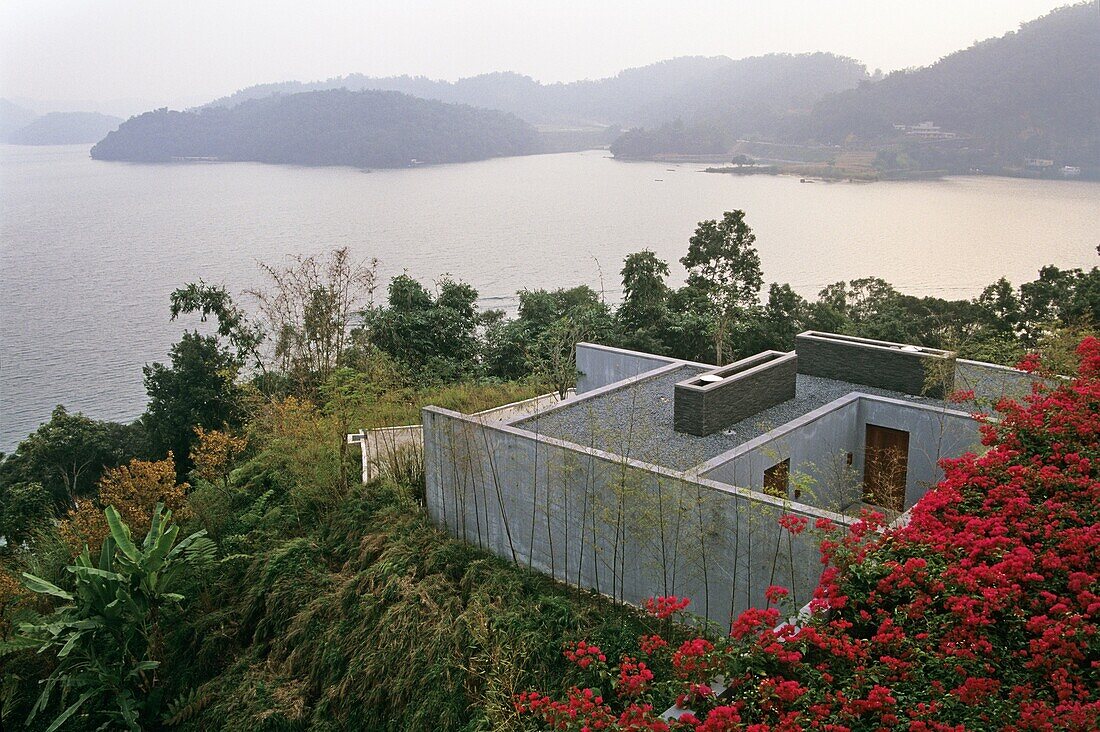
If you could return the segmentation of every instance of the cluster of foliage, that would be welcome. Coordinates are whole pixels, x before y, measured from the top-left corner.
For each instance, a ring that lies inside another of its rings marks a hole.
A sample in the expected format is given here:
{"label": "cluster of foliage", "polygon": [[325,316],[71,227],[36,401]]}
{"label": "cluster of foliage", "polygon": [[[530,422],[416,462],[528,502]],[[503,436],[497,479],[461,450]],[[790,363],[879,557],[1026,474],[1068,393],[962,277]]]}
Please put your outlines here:
{"label": "cluster of foliage", "polygon": [[369,312],[357,339],[360,349],[377,348],[394,360],[402,370],[429,381],[481,377],[516,379],[533,373],[552,386],[568,385],[576,375],[571,358],[576,341],[587,340],[697,361],[723,363],[768,349],[791,350],[797,333],[812,329],[955,350],[963,357],[1008,364],[1016,363],[1028,349],[1062,353],[1061,366],[1072,364],[1072,346],[1100,320],[1100,268],[1062,270],[1053,266],[1043,267],[1037,280],[1015,287],[1002,277],[971,301],[905,295],[880,278],[866,277],[823,287],[815,300],[804,299],[787,284],[769,283],[766,293],[754,236],[742,211],[730,211],[720,219],[700,222],[680,263],[689,271],[686,284],[676,290],[668,285],[669,265],[647,249],[627,256],[621,271],[622,299],[617,308],[588,286],[550,291],[520,291],[517,317],[507,320],[501,312],[477,310],[477,290],[447,278],[439,281],[436,295],[405,274],[392,280],[388,301]]}
{"label": "cluster of foliage", "polygon": [[85,547],[97,551],[110,532],[104,511],[110,509],[116,512],[131,530],[141,533],[146,531],[152,524],[156,507],[161,506],[176,514],[177,518],[188,518],[186,494],[190,487],[187,483],[177,484],[175,463],[170,452],[166,459],[158,461],[132,460],[129,464],[106,470],[99,484],[98,495],[93,499],[79,499],[75,506],[57,525],[58,534],[75,556]]}
{"label": "cluster of foliage", "polygon": [[215,158],[223,160],[310,165],[348,165],[370,168],[405,167],[416,161],[423,163],[452,163],[539,152],[537,134],[534,128],[510,114],[417,98],[394,92],[335,89],[251,100],[232,108],[215,107],[179,112],[160,109],[129,119],[91,148],[95,159],[158,162],[182,158]]}
{"label": "cluster of foliage", "polygon": [[181,528],[172,523],[172,513],[158,503],[151,514],[148,531],[140,545],[134,542],[130,529],[115,509],[109,505],[103,513],[110,533],[102,542],[98,562],[94,564],[87,546],[67,570],[72,576],[72,591],[35,575],[24,573],[26,587],[32,592],[64,602],[50,614],[20,621],[15,637],[0,644],[0,655],[27,649],[54,654],[58,662],[42,683],[42,689],[27,718],[28,725],[54,702],[62,709],[46,729],[52,732],[72,718],[84,721],[91,727],[140,730],[150,717],[156,718],[162,694],[156,673],[165,652],[157,623],[176,618],[184,596],[175,591],[189,571],[214,559],[215,547],[202,530],[176,542]]}
{"label": "cluster of foliage", "polygon": [[[794,608],[785,607],[786,588],[770,587],[767,594],[774,606],[747,610],[734,621],[728,635],[691,638],[679,644],[647,636],[642,654],[623,656],[614,667],[599,650],[568,645],[564,654],[588,674],[587,687],[572,687],[564,701],[532,691],[517,695],[516,709],[555,730],[695,730],[701,732],[906,729],[915,732],[978,730],[1088,730],[1100,727],[1100,504],[1100,340],[1088,337],[1078,347],[1080,366],[1076,379],[1053,388],[1038,383],[1023,404],[1007,400],[997,406],[1002,419],[983,423],[984,453],[945,461],[945,478],[912,511],[908,525],[883,530],[881,515],[868,513],[845,534],[820,518],[824,571],[806,617],[794,618]],[[692,711],[665,720],[653,703],[671,692]],[[659,618],[685,610],[682,598],[657,598],[648,609]],[[791,532],[807,531],[806,520],[791,516],[780,523]],[[718,694],[711,683],[722,679]]]}

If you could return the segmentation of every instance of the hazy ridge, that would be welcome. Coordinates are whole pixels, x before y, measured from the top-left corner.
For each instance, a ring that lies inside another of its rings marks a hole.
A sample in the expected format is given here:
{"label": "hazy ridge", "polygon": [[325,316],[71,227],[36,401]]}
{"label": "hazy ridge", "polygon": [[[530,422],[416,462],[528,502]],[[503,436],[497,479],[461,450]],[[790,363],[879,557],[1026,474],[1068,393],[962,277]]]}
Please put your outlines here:
{"label": "hazy ridge", "polygon": [[[725,57],[682,57],[623,71],[609,78],[545,84],[515,72],[489,73],[452,82],[411,76],[375,77],[355,74],[314,82],[290,81],[252,86],[185,113],[160,111],[137,117],[94,149],[97,158],[163,161],[178,157],[213,157],[229,160],[391,166],[411,161],[454,162],[495,156],[608,145],[617,157],[722,156],[736,154],[820,167],[823,174],[861,177],[982,171],[1043,176],[1100,174],[1100,14],[1088,3],[1058,9],[1003,36],[976,43],[929,66],[872,77],[859,61],[829,53],[773,54],[735,60]],[[440,107],[428,107],[377,95],[396,92]],[[912,125],[933,122],[932,134],[913,131]],[[450,113],[455,123],[434,124]],[[471,105],[463,113],[448,105]]]}
{"label": "hazy ridge", "polygon": [[774,99],[767,106],[795,104],[809,106],[823,93],[854,87],[868,76],[865,67],[858,61],[825,53],[773,54],[736,60],[725,57],[680,57],[623,71],[611,78],[547,84],[514,72],[488,73],[451,82],[416,76],[376,77],[354,74],[316,82],[286,82],[256,85],[211,102],[209,106],[231,107],[250,99],[333,88],[390,90],[439,101],[468,104],[511,112],[534,124],[577,124],[630,125],[660,122],[694,110],[708,108],[712,100],[729,101]]}
{"label": "hazy ridge", "polygon": [[[1099,172],[1100,160],[1100,17],[1094,4],[1067,6],[1021,26],[1020,30],[974,44],[926,67],[891,73],[883,78],[826,94],[809,107],[776,115],[765,126],[752,118],[743,107],[705,109],[684,117],[684,126],[632,131],[612,148],[625,157],[733,152],[739,138],[777,143],[848,147],[880,153],[878,167],[941,169],[947,172],[963,172],[978,168],[1006,171],[1025,167],[1027,158],[1050,160],[1052,172],[1065,165],[1085,168],[1086,174]],[[940,130],[926,137],[903,128],[930,121]]]}
{"label": "hazy ridge", "polygon": [[349,165],[363,167],[396,167],[418,163],[462,162],[500,156],[521,155],[540,151],[537,134],[530,125],[507,113],[421,99],[394,92],[337,89],[255,99],[231,108],[212,108],[183,112],[161,109],[132,118],[91,148],[93,159],[159,162],[190,158],[310,165]]}

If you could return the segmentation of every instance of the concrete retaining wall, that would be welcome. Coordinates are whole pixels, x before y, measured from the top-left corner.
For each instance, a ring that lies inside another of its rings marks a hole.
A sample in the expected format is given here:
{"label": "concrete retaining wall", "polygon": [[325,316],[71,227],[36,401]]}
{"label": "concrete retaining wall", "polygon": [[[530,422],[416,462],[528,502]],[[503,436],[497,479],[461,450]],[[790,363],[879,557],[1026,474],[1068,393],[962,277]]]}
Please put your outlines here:
{"label": "concrete retaining wall", "polygon": [[[856,383],[913,395],[925,395],[935,398],[943,398],[952,387],[954,354],[937,349],[919,348],[903,344],[808,331],[795,337],[799,373]],[[935,374],[935,383],[926,390],[929,373]]]}
{"label": "concrete retaining wall", "polygon": [[860,498],[860,473],[847,463],[847,454],[859,452],[863,437],[859,432],[859,396],[850,395],[822,407],[707,462],[699,469],[702,477],[757,490],[763,489],[764,470],[786,459],[790,460],[790,498],[795,498],[794,490],[800,490],[798,501],[820,508],[839,511]]}
{"label": "concrete retaining wall", "polygon": [[677,359],[590,343],[578,343],[576,347],[576,364],[579,374],[576,387],[576,394],[582,394],[624,380],[673,363],[678,363]]}
{"label": "concrete retaining wall", "polygon": [[1053,386],[1057,384],[1056,379],[1038,379],[1030,373],[1009,367],[962,359],[958,359],[956,363],[954,389],[963,391],[973,390],[983,399],[994,403],[1002,397],[1021,399],[1031,392],[1032,383],[1038,380]]}
{"label": "concrete retaining wall", "polygon": [[756,489],[762,488],[764,470],[785,459],[790,459],[791,490],[800,489],[799,501],[819,508],[844,512],[861,501],[867,424],[903,430],[910,434],[907,468],[905,507],[910,508],[944,475],[937,461],[980,447],[978,425],[966,413],[906,401],[853,393],[763,435],[700,466],[698,474],[706,478]]}
{"label": "concrete retaining wall", "polygon": [[[980,434],[977,423],[966,413],[892,399],[865,396],[860,401],[858,433],[862,444],[867,423],[910,432],[905,502],[905,509],[910,508],[944,477],[938,463],[941,458],[957,456],[980,448]],[[856,455],[855,466],[862,477],[864,465],[864,450],[860,449]]]}
{"label": "concrete retaining wall", "polygon": [[823,516],[845,525],[852,519],[617,456],[501,424],[487,424],[456,412],[430,407],[423,411],[427,511],[451,535],[556,578],[636,605],[655,594],[677,594],[692,597],[691,611],[726,626],[745,607],[766,605],[763,592],[770,583],[792,587],[798,603],[808,600],[821,572],[816,540],[811,531],[794,537],[777,525],[778,517],[787,512],[807,517],[810,522]]}
{"label": "concrete retaining wall", "polygon": [[[674,426],[676,431],[701,436],[706,436],[795,397],[797,369],[797,354],[777,351],[766,351],[718,369],[697,375],[675,385]],[[721,381],[706,382],[704,377],[722,377]]]}

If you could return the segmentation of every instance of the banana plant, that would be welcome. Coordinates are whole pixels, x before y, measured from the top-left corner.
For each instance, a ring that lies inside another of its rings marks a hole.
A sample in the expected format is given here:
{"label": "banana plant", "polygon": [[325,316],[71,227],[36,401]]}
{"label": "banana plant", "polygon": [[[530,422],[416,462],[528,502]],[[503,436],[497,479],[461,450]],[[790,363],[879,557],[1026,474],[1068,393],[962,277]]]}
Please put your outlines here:
{"label": "banana plant", "polygon": [[23,573],[26,588],[63,602],[51,615],[19,626],[15,639],[0,647],[0,653],[29,648],[56,655],[58,666],[44,682],[42,691],[30,713],[29,723],[49,706],[57,690],[64,708],[46,730],[54,732],[76,714],[103,720],[103,728],[140,730],[155,684],[157,623],[163,610],[179,604],[185,597],[174,590],[188,569],[213,561],[216,546],[201,530],[177,542],[180,527],[171,523],[172,513],[158,503],[153,513],[150,529],[140,545],[135,542],[129,529],[112,505],[104,509],[110,533],[103,543],[95,564],[87,547],[66,570],[75,576],[71,592],[32,574]]}

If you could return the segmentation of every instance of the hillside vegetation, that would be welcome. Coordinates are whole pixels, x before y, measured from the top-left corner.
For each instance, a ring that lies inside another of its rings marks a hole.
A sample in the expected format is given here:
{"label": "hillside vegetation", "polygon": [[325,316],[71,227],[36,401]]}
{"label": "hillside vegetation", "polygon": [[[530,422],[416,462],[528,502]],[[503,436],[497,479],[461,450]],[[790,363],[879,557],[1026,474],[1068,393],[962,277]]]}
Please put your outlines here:
{"label": "hillside vegetation", "polygon": [[[863,173],[910,169],[965,173],[977,168],[1009,172],[1023,169],[1027,157],[1084,168],[1087,175],[1100,175],[1100,95],[1095,91],[1100,73],[1100,15],[1092,2],[1059,9],[999,38],[990,39],[950,55],[927,67],[900,71],[842,89],[822,87],[820,97],[807,104],[760,109],[753,97],[719,102],[708,108],[681,107],[684,121],[628,131],[611,148],[617,157],[648,157],[660,155],[719,155],[737,150],[767,157],[768,151],[737,140],[788,144],[784,154],[809,163],[837,157],[837,146],[880,153],[873,166]],[[893,125],[913,125],[931,120],[945,134],[937,139],[910,135]]]}
{"label": "hillside vegetation", "polygon": [[1094,2],[1059,9],[999,38],[988,39],[944,58],[929,67],[892,73],[882,80],[828,96],[815,105],[808,135],[827,143],[842,143],[851,136],[870,141],[893,136],[893,123],[913,124],[930,119],[942,128],[970,137],[969,145],[988,148],[990,153],[1010,158],[1037,157],[1100,167],[1100,95],[1097,82],[1100,77],[1100,15]]}
{"label": "hillside vegetation", "polygon": [[418,163],[452,163],[539,152],[538,138],[534,128],[506,113],[420,99],[394,92],[367,91],[353,92],[341,89],[311,92],[253,100],[231,108],[213,108],[184,112],[161,109],[128,120],[91,149],[93,159],[159,162],[190,158],[312,165],[347,165],[370,168],[400,167]]}
{"label": "hillside vegetation", "polygon": [[[11,454],[0,460],[0,644],[0,720],[6,729],[451,730],[525,729],[535,724],[513,695],[532,689],[554,690],[592,684],[591,670],[570,663],[587,637],[586,658],[653,655],[658,632],[671,647],[646,659],[646,668],[668,680],[679,672],[673,651],[696,630],[560,584],[444,535],[423,509],[424,457],[416,448],[388,451],[371,485],[360,485],[360,453],[346,436],[363,428],[410,423],[428,403],[473,412],[576,384],[576,343],[583,339],[720,364],[770,348],[789,350],[798,331],[816,329],[957,349],[967,356],[1013,363],[1031,346],[1042,350],[1058,373],[1070,373],[1083,358],[1074,348],[1100,318],[1100,271],[1042,269],[1037,280],[1016,287],[1000,279],[972,302],[910,297],[874,277],[832,284],[808,303],[786,285],[772,284],[762,301],[764,278],[744,211],[731,211],[697,226],[683,259],[689,282],[672,289],[668,265],[649,250],[630,254],[621,267],[624,302],[614,309],[589,287],[523,291],[516,317],[478,309],[476,289],[444,276],[430,289],[406,274],[393,277],[381,298],[373,262],[353,260],[346,248],[266,266],[246,310],[224,288],[197,281],[171,292],[165,317],[196,316],[210,321],[203,331],[184,331],[164,361],[143,368],[149,407],[132,425],[103,422],[59,408]],[[1095,475],[1097,381],[1079,396],[1030,415],[1075,419],[1090,430],[1082,447],[1043,433],[1020,444]],[[910,699],[927,692],[925,669],[946,685],[958,678],[952,660],[918,654],[901,659],[913,665]],[[1022,577],[1037,591],[1026,598],[1055,612],[1043,591],[1062,592],[1062,576]],[[865,674],[840,665],[834,675],[843,694],[866,691]],[[739,674],[741,658],[771,672],[768,648],[727,657]],[[941,613],[933,630],[951,638],[970,621]],[[601,675],[604,694],[640,679],[636,663],[625,676]],[[658,712],[680,692],[668,683],[646,696]],[[1040,674],[1014,663],[1012,685]],[[863,643],[871,621],[863,618],[851,644]],[[1100,347],[1086,353],[1092,374],[1100,365]],[[1058,507],[1059,524],[1035,524],[1048,529],[1076,522]],[[1017,622],[1005,649],[1022,648]],[[983,512],[999,521],[1014,502]],[[837,625],[827,638],[843,643],[845,626]],[[1050,684],[1041,678],[1032,687],[1045,698]],[[1070,536],[1078,547],[1096,533]],[[966,610],[969,594],[952,596]],[[1061,539],[1047,536],[1052,554]]]}

